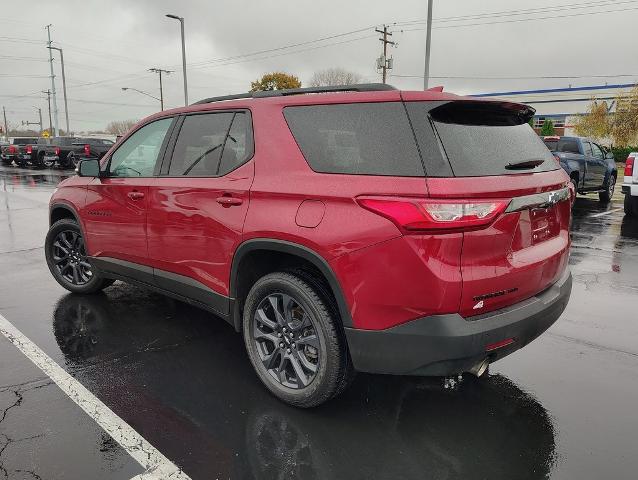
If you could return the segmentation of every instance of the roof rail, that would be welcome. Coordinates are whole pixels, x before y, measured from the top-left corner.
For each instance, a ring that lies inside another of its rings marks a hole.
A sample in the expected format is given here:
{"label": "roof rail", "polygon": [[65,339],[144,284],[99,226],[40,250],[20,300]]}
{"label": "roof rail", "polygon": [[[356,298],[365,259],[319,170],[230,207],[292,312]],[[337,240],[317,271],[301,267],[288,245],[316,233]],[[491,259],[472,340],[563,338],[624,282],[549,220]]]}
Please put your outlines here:
{"label": "roof rail", "polygon": [[345,92],[360,92],[396,90],[395,86],[381,83],[369,83],[365,84],[341,85],[334,86],[314,87],[261,91],[207,98],[194,103],[193,105],[203,104],[221,101],[238,99],[253,98],[261,98],[283,96],[316,93]]}

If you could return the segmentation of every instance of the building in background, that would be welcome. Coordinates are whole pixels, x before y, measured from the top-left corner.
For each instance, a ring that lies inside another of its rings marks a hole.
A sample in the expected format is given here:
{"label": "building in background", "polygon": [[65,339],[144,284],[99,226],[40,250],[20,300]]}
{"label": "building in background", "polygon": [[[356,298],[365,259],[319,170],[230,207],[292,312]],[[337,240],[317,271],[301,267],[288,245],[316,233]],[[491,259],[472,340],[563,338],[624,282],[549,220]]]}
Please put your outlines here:
{"label": "building in background", "polygon": [[614,112],[616,107],[616,97],[628,91],[636,85],[628,82],[628,84],[612,84],[576,87],[512,91],[475,94],[474,97],[496,97],[500,99],[528,104],[536,109],[535,122],[535,128],[538,134],[543,123],[547,119],[552,120],[557,135],[575,135],[572,127],[576,117],[587,113],[588,107],[593,99],[606,102],[610,112]]}

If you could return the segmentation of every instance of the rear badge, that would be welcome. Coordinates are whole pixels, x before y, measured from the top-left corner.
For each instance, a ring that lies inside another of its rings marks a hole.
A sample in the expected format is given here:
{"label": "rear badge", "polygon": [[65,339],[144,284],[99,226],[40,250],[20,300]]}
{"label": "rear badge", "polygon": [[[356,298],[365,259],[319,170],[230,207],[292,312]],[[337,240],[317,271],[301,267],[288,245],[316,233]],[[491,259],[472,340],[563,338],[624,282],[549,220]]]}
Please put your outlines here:
{"label": "rear badge", "polygon": [[485,301],[481,300],[473,307],[474,310],[478,309],[483,308],[484,304],[484,302]]}

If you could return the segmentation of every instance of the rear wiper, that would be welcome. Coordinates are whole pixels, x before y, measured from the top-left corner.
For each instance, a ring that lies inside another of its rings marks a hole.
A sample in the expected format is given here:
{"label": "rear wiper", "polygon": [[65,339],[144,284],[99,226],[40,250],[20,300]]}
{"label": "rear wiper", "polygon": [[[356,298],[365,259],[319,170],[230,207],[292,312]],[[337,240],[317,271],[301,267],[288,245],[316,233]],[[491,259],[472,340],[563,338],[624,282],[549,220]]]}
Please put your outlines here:
{"label": "rear wiper", "polygon": [[536,167],[544,163],[544,160],[540,159],[535,160],[526,160],[514,163],[510,163],[505,166],[505,169],[512,170],[518,170],[531,169]]}

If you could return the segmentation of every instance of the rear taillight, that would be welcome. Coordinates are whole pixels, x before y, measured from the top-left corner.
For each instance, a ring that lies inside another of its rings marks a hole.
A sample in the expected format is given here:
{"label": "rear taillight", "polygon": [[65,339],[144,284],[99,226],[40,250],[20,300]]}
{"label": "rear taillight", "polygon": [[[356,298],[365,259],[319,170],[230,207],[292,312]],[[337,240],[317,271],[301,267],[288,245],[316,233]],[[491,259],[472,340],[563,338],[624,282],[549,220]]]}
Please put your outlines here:
{"label": "rear taillight", "polygon": [[391,220],[401,230],[405,233],[429,231],[441,233],[457,231],[482,229],[487,226],[508,207],[509,201],[505,200],[475,200],[411,199],[406,198],[398,199],[387,199],[379,197],[371,198],[358,198],[358,203],[364,208]]}
{"label": "rear taillight", "polygon": [[14,154],[16,153],[16,149],[15,145],[10,145],[9,148],[9,153]]}
{"label": "rear taillight", "polygon": [[27,145],[26,148],[26,152],[27,154],[31,154],[32,152],[32,147],[31,145]]}
{"label": "rear taillight", "polygon": [[633,169],[634,165],[635,157],[631,156],[626,159],[625,169],[624,172],[624,176],[629,177],[633,176]]}
{"label": "rear taillight", "polygon": [[55,155],[58,156],[60,155],[60,149],[59,147],[55,147]]}
{"label": "rear taillight", "polygon": [[85,144],[84,147],[84,152],[85,156],[89,156],[90,154],[90,146],[89,144]]}

